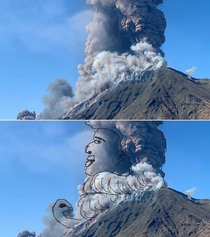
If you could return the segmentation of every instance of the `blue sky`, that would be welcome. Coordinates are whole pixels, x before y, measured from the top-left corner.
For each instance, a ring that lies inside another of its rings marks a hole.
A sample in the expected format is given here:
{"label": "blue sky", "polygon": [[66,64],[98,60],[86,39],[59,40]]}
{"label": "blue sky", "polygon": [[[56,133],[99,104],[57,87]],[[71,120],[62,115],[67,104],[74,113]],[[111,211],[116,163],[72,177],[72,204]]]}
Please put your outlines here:
{"label": "blue sky", "polygon": [[[75,84],[78,78],[78,72],[77,65],[84,62],[85,55],[84,51],[87,34],[84,27],[92,20],[92,14],[85,4],[85,0],[70,1],[64,0],[39,0],[35,1],[25,0],[0,0],[1,7],[0,12],[0,67],[1,71],[0,102],[0,119],[16,119],[17,113],[24,109],[35,110],[37,114],[43,109],[42,98],[46,93],[46,88],[48,84],[58,78],[66,78],[75,90]],[[169,66],[184,72],[186,70],[195,66],[197,70],[194,76],[198,78],[210,77],[209,61],[210,49],[209,44],[210,38],[209,25],[210,17],[209,12],[210,2],[207,0],[200,1],[194,0],[166,0],[160,7],[164,12],[167,20],[166,41],[162,47],[166,55],[166,59]]]}
{"label": "blue sky", "polygon": [[[0,185],[1,189],[0,202],[0,206],[1,214],[0,218],[1,226],[1,235],[9,237],[17,236],[19,232],[25,229],[32,231],[34,230],[37,234],[43,230],[42,217],[47,214],[46,209],[49,203],[53,202],[58,198],[64,198],[75,204],[78,198],[77,186],[83,183],[85,177],[84,170],[85,161],[87,156],[84,151],[85,146],[92,141],[93,132],[84,122],[66,121],[48,122],[0,122],[0,128],[1,132],[0,141]],[[210,152],[209,148],[210,136],[210,122],[177,122],[169,121],[159,126],[159,129],[164,132],[167,142],[166,163],[162,169],[166,174],[165,178],[171,188],[184,192],[193,187],[197,188],[194,198],[210,198],[210,191],[209,187],[210,179],[209,169],[210,165]]]}

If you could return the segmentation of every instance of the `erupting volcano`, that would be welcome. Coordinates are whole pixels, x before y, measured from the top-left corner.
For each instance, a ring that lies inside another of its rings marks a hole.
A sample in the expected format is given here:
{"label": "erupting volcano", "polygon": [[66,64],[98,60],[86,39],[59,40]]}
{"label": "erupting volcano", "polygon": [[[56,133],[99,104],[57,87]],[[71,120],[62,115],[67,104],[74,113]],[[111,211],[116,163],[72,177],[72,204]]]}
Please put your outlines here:
{"label": "erupting volcano", "polygon": [[161,0],[93,0],[87,0],[87,4],[92,6],[93,12],[93,20],[86,28],[89,34],[86,45],[86,51],[87,56],[85,60],[85,65],[78,65],[80,76],[76,84],[77,89],[74,96],[71,86],[66,80],[58,79],[47,87],[49,94],[42,99],[46,107],[39,116],[39,119],[53,119],[57,118],[67,111],[76,108],[80,111],[90,106],[98,100],[100,96],[115,87],[121,82],[137,80],[138,81],[145,71],[152,71],[165,66],[164,53],[160,48],[165,40],[164,34],[166,26],[166,21],[163,12],[156,8],[163,1]]}

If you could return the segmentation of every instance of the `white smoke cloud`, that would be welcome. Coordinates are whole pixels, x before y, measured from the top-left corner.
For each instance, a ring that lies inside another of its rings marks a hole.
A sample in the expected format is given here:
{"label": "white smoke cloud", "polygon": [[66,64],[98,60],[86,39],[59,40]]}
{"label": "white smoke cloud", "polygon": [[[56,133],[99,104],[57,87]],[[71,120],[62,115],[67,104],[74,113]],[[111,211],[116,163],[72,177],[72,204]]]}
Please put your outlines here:
{"label": "white smoke cloud", "polygon": [[[124,200],[132,200],[134,196],[142,195],[143,192],[150,190],[150,191],[159,189],[162,187],[166,187],[166,183],[160,174],[156,174],[153,170],[152,166],[145,163],[140,163],[135,166],[132,166],[133,173],[127,176],[119,175],[109,172],[101,172],[95,175],[91,178],[91,182],[86,183],[83,187],[80,184],[78,187],[80,195],[82,195],[77,204],[78,208],[76,212],[76,217],[80,219],[82,223],[88,219],[90,220],[107,211],[114,207]],[[72,220],[66,220],[65,224],[72,226],[73,222]]]}
{"label": "white smoke cloud", "polygon": [[[153,70],[167,65],[165,60],[160,54],[156,53],[151,45],[145,42],[141,42],[131,47],[131,53],[120,54],[116,52],[112,53],[107,51],[104,51],[96,55],[92,67],[92,75],[90,80],[86,83],[82,80],[77,81],[77,89],[78,89],[76,93],[77,97],[83,100],[87,98],[86,94],[90,97],[96,94],[101,92],[106,89],[112,88],[122,81],[133,80],[139,80],[139,78],[144,71],[148,69]],[[81,75],[83,73],[80,71]]]}
{"label": "white smoke cloud", "polygon": [[185,192],[189,199],[191,199],[191,198],[195,193],[197,189],[198,188],[194,187],[190,189],[185,191]]}
{"label": "white smoke cloud", "polygon": [[[86,100],[97,94],[99,94],[107,89],[110,89],[116,86],[119,82],[123,81],[134,80],[139,80],[142,73],[146,70],[155,70],[161,67],[165,67],[167,64],[163,57],[158,53],[154,51],[153,46],[145,42],[141,42],[131,47],[132,53],[128,53],[120,54],[116,52],[112,53],[107,51],[104,51],[98,54],[94,57],[94,61],[92,65],[91,71],[91,75],[87,82],[81,78],[78,80],[77,85],[76,97],[73,98],[73,91],[67,96],[64,92],[71,87],[69,83],[63,79],[58,79],[52,83],[50,83],[47,89],[50,93],[43,98],[43,102],[48,105],[41,113],[41,119],[51,119],[59,117],[63,113],[81,101]],[[80,74],[83,74],[83,68],[84,67],[80,66]],[[62,87],[62,90],[59,88]]]}
{"label": "white smoke cloud", "polygon": [[196,71],[198,69],[195,67],[193,67],[185,71],[188,76],[189,79],[191,79],[191,78]]}

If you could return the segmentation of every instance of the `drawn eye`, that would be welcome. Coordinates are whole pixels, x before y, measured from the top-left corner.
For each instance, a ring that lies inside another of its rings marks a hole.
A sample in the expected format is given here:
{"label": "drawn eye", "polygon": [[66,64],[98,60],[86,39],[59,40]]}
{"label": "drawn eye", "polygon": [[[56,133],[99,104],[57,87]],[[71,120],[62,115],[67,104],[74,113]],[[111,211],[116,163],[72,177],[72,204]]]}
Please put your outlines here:
{"label": "drawn eye", "polygon": [[96,144],[100,144],[102,142],[99,140],[94,140],[95,145]]}
{"label": "drawn eye", "polygon": [[67,205],[63,203],[62,203],[58,206],[61,208],[68,206]]}

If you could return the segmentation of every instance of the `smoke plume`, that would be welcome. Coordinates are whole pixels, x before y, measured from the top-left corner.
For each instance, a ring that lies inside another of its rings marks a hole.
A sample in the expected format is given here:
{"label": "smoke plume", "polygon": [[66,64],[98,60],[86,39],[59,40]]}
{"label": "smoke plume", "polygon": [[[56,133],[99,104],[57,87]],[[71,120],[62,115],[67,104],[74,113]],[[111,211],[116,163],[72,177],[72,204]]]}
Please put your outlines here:
{"label": "smoke plume", "polygon": [[133,0],[108,0],[104,1],[100,0],[87,0],[88,4],[92,5],[94,12],[94,20],[86,27],[89,34],[86,46],[87,57],[85,60],[85,65],[79,65],[79,72],[81,75],[77,83],[77,90],[76,94],[79,99],[84,100],[87,95],[92,95],[95,93],[99,93],[104,90],[111,87],[120,81],[125,80],[129,80],[137,78],[140,73],[151,66],[155,69],[167,65],[161,55],[163,53],[160,49],[160,47],[165,40],[164,32],[166,27],[166,21],[163,13],[157,9],[157,5],[163,2],[160,0],[141,0],[137,1]]}
{"label": "smoke plume", "polygon": [[185,192],[189,199],[191,199],[192,195],[193,196],[197,189],[198,188],[194,187],[188,190],[185,191],[187,192]]}
{"label": "smoke plume", "polygon": [[[85,51],[87,55],[84,65],[78,65],[80,76],[76,84],[77,89],[73,98],[73,94],[67,95],[60,93],[59,84],[60,80],[50,84],[48,89],[51,95],[44,97],[43,102],[48,106],[43,112],[41,118],[55,118],[61,115],[65,111],[82,102],[94,96],[98,96],[102,92],[115,86],[120,82],[126,80],[136,80],[146,70],[154,70],[161,67],[166,66],[166,62],[163,58],[164,54],[160,48],[165,40],[164,34],[166,26],[166,21],[163,12],[156,7],[164,1],[162,0],[87,0],[87,4],[91,5],[94,12],[94,16],[93,20],[86,28],[89,35],[87,41]],[[71,86],[66,83],[67,89]]]}
{"label": "smoke plume", "polygon": [[35,120],[36,119],[36,115],[35,111],[33,111],[31,112],[26,109],[24,110],[22,110],[22,111],[18,113],[17,118],[17,120]]}
{"label": "smoke plume", "polygon": [[[77,203],[77,210],[73,213],[73,207],[66,199],[58,199],[54,204],[49,205],[48,212],[52,206],[52,211],[49,216],[45,217],[44,221],[47,227],[42,233],[42,237],[57,236],[67,231],[67,227],[72,229],[77,228],[83,228],[85,223],[89,226],[101,216],[112,208],[118,205],[121,201],[128,200],[132,201],[136,196],[139,197],[146,191],[151,191],[168,186],[164,180],[164,173],[161,168],[165,162],[166,141],[162,132],[156,128],[162,123],[160,122],[132,122],[128,121],[118,122],[91,121],[86,124],[93,130],[93,139],[85,148],[86,155],[85,172],[87,175],[83,185],[78,186],[80,197]],[[55,218],[53,219],[52,212]]]}
{"label": "smoke plume", "polygon": [[85,151],[88,155],[85,172],[88,176],[83,186],[82,185],[78,186],[79,192],[81,197],[77,204],[78,208],[76,214],[77,218],[91,219],[108,209],[116,205],[121,201],[128,197],[141,193],[147,190],[153,190],[167,186],[163,178],[164,174],[162,170],[162,167],[165,162],[166,141],[162,133],[156,127],[162,122],[108,122],[92,121],[87,124],[95,130],[92,142],[87,145]]}
{"label": "smoke plume", "polygon": [[42,232],[41,235],[41,237],[58,237],[65,233],[67,230],[68,229],[58,223],[53,216],[52,211],[52,209],[53,203],[50,203],[47,208],[46,210],[47,210],[48,215],[44,216],[42,220],[42,221],[46,227]]}
{"label": "smoke plume", "polygon": [[151,165],[155,169],[156,173],[160,173],[164,178],[164,172],[162,171],[162,167],[165,163],[166,141],[164,135],[158,128],[158,126],[163,123],[159,121],[152,122],[146,121],[147,122],[141,121],[106,121],[90,121],[88,124],[94,128],[108,128],[113,131],[117,133],[121,139],[121,143],[122,149],[126,155],[130,157],[130,161],[132,166],[137,164],[141,162],[145,162]]}
{"label": "smoke plume", "polygon": [[47,107],[42,111],[41,118],[44,119],[52,119],[57,117],[63,113],[67,108],[73,104],[73,98],[74,94],[71,85],[65,80],[67,79],[56,79],[56,80],[48,85],[47,90],[49,94],[43,97],[43,102]]}
{"label": "smoke plume", "polygon": [[30,232],[26,230],[25,230],[21,232],[20,232],[17,237],[36,237],[36,235],[34,231],[32,232]]}
{"label": "smoke plume", "polygon": [[192,75],[196,72],[197,68],[195,67],[193,67],[185,71],[188,76],[189,79],[191,79]]}

